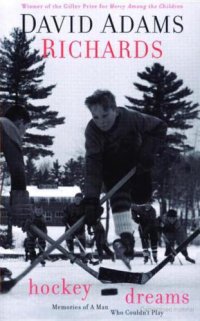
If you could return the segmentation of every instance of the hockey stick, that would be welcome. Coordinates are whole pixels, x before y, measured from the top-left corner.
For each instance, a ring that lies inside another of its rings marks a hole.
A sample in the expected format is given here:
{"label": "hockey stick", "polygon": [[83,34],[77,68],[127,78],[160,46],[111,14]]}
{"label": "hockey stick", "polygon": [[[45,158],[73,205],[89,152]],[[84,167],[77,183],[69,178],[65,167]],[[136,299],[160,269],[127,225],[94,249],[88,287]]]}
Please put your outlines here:
{"label": "hockey stick", "polygon": [[[91,275],[98,279],[98,272],[95,271],[89,267],[84,263],[76,256],[70,252],[69,252],[59,244],[59,245],[56,246],[57,249],[64,254],[67,258],[71,260],[72,263],[76,263],[78,265],[86,271]],[[42,238],[49,242],[52,245],[56,244],[55,243],[55,241],[50,237],[34,225],[31,226],[32,231],[33,231]],[[45,257],[46,256],[46,252],[44,252]]]}
{"label": "hockey stick", "polygon": [[[85,249],[81,242],[75,234],[74,237],[76,241],[78,244],[80,250],[85,253]],[[69,229],[72,227],[68,224],[67,223],[67,228]]]}
{"label": "hockey stick", "polygon": [[[167,237],[166,237],[164,233],[163,232],[163,236],[162,234],[164,240],[166,244],[168,244],[172,253],[175,254],[176,251],[174,249],[170,244],[170,242]],[[183,265],[182,261],[181,260],[177,254],[177,258],[181,266],[182,265]]]}
{"label": "hockey stick", "polygon": [[[100,205],[102,205],[116,193],[124,184],[128,182],[128,181],[136,172],[136,167],[134,167],[120,180],[104,195],[100,201]],[[61,243],[64,240],[66,240],[73,234],[84,224],[85,216],[83,216],[74,224],[70,227],[70,229],[65,232],[60,238],[62,238],[62,239]]]}
{"label": "hockey stick", "polygon": [[[58,258],[54,258],[54,259],[49,256],[50,255],[45,255],[45,258],[51,262],[54,262],[58,260]],[[39,256],[41,253],[45,253],[45,249],[43,249],[41,245],[38,243],[37,242],[37,246],[39,250]]]}
{"label": "hockey stick", "polygon": [[[92,264],[95,265],[99,264],[99,261],[93,261],[93,259],[92,254],[88,253],[86,253],[86,251],[83,245],[79,239],[75,234],[74,237],[76,241],[78,244],[79,248],[83,255],[84,254],[86,256],[84,257],[90,261],[88,262]],[[69,228],[71,227],[68,223],[67,226]]]}
{"label": "hockey stick", "polygon": [[[56,240],[47,250],[35,259],[31,265],[27,267],[24,271],[15,278],[7,281],[0,280],[0,293],[6,293],[8,292],[21,280],[32,270],[47,256],[65,240],[65,234],[64,234]],[[80,263],[79,265],[83,268],[85,268],[85,264],[84,266],[83,262],[79,262]],[[34,231],[33,225],[31,225],[31,227]],[[74,230],[76,227],[77,226],[74,226]],[[66,250],[67,254],[69,253]],[[73,258],[74,260],[74,255]],[[75,261],[78,262],[77,260]]]}
{"label": "hockey stick", "polygon": [[175,256],[194,239],[200,234],[200,228],[195,231],[176,248],[174,254],[169,255],[154,268],[151,271],[147,272],[130,272],[122,271],[100,267],[99,272],[99,279],[101,280],[108,281],[114,283],[127,283],[140,284],[144,284],[146,283],[165,266],[170,260],[172,256]]}
{"label": "hockey stick", "polygon": [[[4,281],[0,280],[0,293],[5,293],[9,291],[22,279],[41,262],[45,257],[45,255],[49,255],[53,250],[65,240],[69,238],[78,229],[84,224],[84,221],[85,217],[83,216],[67,231],[62,235],[41,255],[34,260],[34,262],[19,275],[14,279],[8,281]],[[115,192],[121,188],[135,173],[136,171],[136,167],[135,167],[128,172],[105,196],[100,200],[100,202],[101,206],[106,200],[113,196]]]}

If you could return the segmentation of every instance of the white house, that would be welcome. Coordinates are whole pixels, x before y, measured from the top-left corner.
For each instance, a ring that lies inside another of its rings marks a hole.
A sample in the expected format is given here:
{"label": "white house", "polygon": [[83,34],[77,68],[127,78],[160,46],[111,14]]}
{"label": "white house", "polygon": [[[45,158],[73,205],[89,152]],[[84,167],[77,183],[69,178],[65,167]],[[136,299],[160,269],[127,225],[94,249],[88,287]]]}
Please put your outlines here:
{"label": "white house", "polygon": [[[40,187],[34,186],[27,186],[27,190],[28,190],[31,202],[33,205],[33,209],[42,208],[47,224],[48,225],[62,225],[62,221],[63,213],[66,204],[72,201],[76,193],[81,192],[79,186],[68,186],[44,185],[38,186]],[[2,206],[3,204],[7,210],[9,206],[10,186],[4,186],[2,191],[1,200]],[[7,224],[7,211],[1,211],[1,224]]]}

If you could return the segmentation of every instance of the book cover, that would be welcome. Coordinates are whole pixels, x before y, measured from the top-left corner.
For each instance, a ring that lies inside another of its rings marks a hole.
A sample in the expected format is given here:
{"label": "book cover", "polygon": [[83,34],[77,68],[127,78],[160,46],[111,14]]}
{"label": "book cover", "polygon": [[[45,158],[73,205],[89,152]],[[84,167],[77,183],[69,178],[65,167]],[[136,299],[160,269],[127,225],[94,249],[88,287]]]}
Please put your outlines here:
{"label": "book cover", "polygon": [[[155,164],[153,206],[158,217],[170,209],[175,209],[189,235],[199,228],[200,182],[199,178],[200,150],[198,110],[200,98],[199,93],[200,74],[198,69],[200,53],[198,34],[200,27],[200,1],[115,0],[111,1],[33,0],[1,0],[0,5],[1,26],[0,33],[1,44],[0,59],[1,63],[0,100],[1,114],[13,101],[13,79],[7,76],[12,75],[11,65],[6,65],[5,52],[10,52],[9,61],[20,55],[20,40],[27,45],[26,52],[29,58],[24,65],[24,78],[28,69],[30,77],[23,86],[31,84],[28,92],[26,87],[23,98],[32,114],[32,126],[28,131],[24,145],[26,168],[30,182],[28,188],[30,196],[44,199],[59,198],[62,205],[55,215],[54,224],[50,213],[54,203],[43,204],[49,237],[55,241],[66,231],[62,222],[63,208],[66,198],[70,199],[82,190],[82,181],[69,177],[66,173],[77,162],[84,162],[85,150],[85,129],[92,116],[85,105],[85,99],[97,90],[108,90],[114,94],[118,106],[127,107],[159,117],[168,124],[167,138],[168,152]],[[77,260],[57,249],[51,252],[51,244],[46,245],[48,250],[45,267],[39,263],[24,276],[6,294],[1,294],[0,303],[1,321],[26,319],[30,321],[43,320],[129,320],[199,320],[199,290],[200,286],[199,265],[199,235],[188,246],[188,253],[197,262],[193,265],[180,253],[154,275],[146,273],[154,271],[165,258],[166,239],[162,238],[158,246],[158,262],[154,261],[152,256],[144,265],[144,254],[137,225],[135,222],[135,250],[137,255],[131,263],[131,275],[111,271],[110,279],[115,279],[114,283],[98,279],[101,268],[129,272],[121,260],[104,257],[102,262],[98,260],[95,244],[86,250],[94,255],[91,261]],[[0,266],[11,270],[14,279],[26,271],[31,262],[25,262],[23,243],[26,236],[19,228],[13,227],[13,248],[0,247]],[[112,243],[116,238],[111,210],[105,205],[102,223],[108,231],[108,243],[112,251]],[[40,186],[34,186],[33,170],[28,167],[31,158],[40,172]],[[3,196],[9,195],[9,179],[6,186],[2,185],[1,190]],[[15,72],[16,87],[22,81]],[[81,167],[75,167],[74,173],[83,177],[79,172]],[[66,241],[62,239],[62,247],[66,250]],[[87,233],[87,241],[91,243],[91,237]],[[1,233],[5,228],[5,224],[1,224]],[[33,72],[39,66],[38,75]],[[80,252],[76,242],[75,251]],[[56,169],[62,173],[56,176]],[[10,45],[15,41],[19,46]],[[34,75],[31,79],[31,68]],[[4,215],[1,207],[2,220]]]}

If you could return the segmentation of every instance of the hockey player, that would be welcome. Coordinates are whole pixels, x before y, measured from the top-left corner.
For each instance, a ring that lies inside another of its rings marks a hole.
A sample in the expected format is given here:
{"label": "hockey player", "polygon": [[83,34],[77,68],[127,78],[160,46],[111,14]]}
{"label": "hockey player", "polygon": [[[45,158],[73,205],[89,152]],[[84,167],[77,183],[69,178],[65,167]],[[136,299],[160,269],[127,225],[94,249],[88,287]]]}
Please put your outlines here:
{"label": "hockey player", "polygon": [[32,213],[31,206],[29,202],[29,196],[26,190],[26,185],[25,172],[22,149],[22,140],[26,130],[30,122],[30,117],[26,109],[20,106],[16,107],[12,107],[5,113],[4,117],[0,117],[0,152],[2,152],[5,158],[11,178],[11,191],[10,195],[11,215],[12,224],[22,227],[26,219],[30,217]]}
{"label": "hockey player", "polygon": [[[66,231],[75,223],[76,223],[78,219],[82,216],[82,207],[81,203],[83,199],[83,194],[81,193],[77,193],[74,198],[74,201],[66,207],[64,213],[63,222],[66,227]],[[84,226],[82,227],[76,231],[76,235],[82,246],[79,246],[81,252],[83,252],[83,248],[85,248],[85,228]],[[66,241],[68,247],[71,252],[74,252],[74,235],[72,235],[71,238]]]}
{"label": "hockey player", "polygon": [[[167,213],[166,215],[161,222],[161,227],[163,234],[164,232],[165,237],[164,239],[166,246],[165,256],[168,256],[170,254],[173,254],[174,250],[174,246],[176,242],[179,246],[187,237],[186,231],[181,223],[180,219],[178,218],[177,211],[173,209],[170,209]],[[181,251],[181,252],[187,261],[194,264],[195,260],[189,257],[188,253],[187,248],[186,248]],[[171,262],[172,264],[174,260],[174,259],[172,255]]]}
{"label": "hockey player", "polygon": [[[26,245],[25,249],[25,253],[28,252],[28,258],[30,259],[31,263],[36,259],[36,257],[44,252],[46,247],[46,241],[42,238],[40,237],[32,231],[28,230],[27,233]],[[42,209],[40,208],[36,208],[34,212],[34,215],[31,221],[31,223],[37,227],[42,231],[47,234],[47,230],[46,223],[44,217],[42,213]],[[44,267],[45,264],[45,261],[43,260],[42,259],[41,263]],[[40,252],[36,253],[36,249],[38,246],[39,251]]]}
{"label": "hockey player", "polygon": [[12,107],[5,113],[4,117],[0,117],[0,151],[4,154],[10,174],[11,178],[11,190],[10,199],[12,220],[12,224],[16,225],[21,227],[24,223],[27,218],[31,215],[31,206],[29,202],[29,196],[26,190],[26,185],[25,172],[22,149],[22,140],[26,130],[30,122],[30,118],[26,108],[20,107]]}
{"label": "hockey player", "polygon": [[133,205],[132,208],[132,213],[134,221],[139,224],[138,228],[141,240],[143,251],[144,263],[147,263],[150,258],[150,255],[149,246],[151,247],[152,255],[154,261],[156,264],[158,260],[157,257],[158,235],[158,229],[156,216],[156,212],[152,205],[150,204],[140,205],[142,206]]}
{"label": "hockey player", "polygon": [[151,170],[155,153],[157,148],[164,139],[166,134],[166,124],[158,118],[141,113],[125,108],[117,107],[114,95],[110,91],[104,90],[97,90],[94,94],[86,98],[85,103],[91,113],[92,117],[87,126],[85,133],[86,140],[85,175],[85,198],[83,202],[84,207],[85,221],[87,225],[95,225],[101,213],[99,201],[102,186],[103,182],[107,191],[110,190],[130,169],[136,166],[137,170],[133,178],[111,197],[111,205],[116,234],[120,237],[120,241],[124,247],[124,255],[133,259],[134,250],[133,222],[131,212],[131,201],[138,204],[143,204],[150,200],[152,191],[151,174]]}

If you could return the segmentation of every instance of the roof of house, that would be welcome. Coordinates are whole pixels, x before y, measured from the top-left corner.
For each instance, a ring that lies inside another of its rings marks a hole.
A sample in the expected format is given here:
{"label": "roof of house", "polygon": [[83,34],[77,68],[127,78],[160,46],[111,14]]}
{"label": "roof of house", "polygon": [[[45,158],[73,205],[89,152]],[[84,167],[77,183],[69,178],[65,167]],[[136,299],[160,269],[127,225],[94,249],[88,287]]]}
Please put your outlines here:
{"label": "roof of house", "polygon": [[[74,197],[76,193],[82,192],[78,186],[59,186],[56,188],[39,188],[36,186],[27,186],[27,189],[30,197],[53,198],[65,198]],[[10,186],[4,186],[2,192],[2,196],[10,196]]]}

